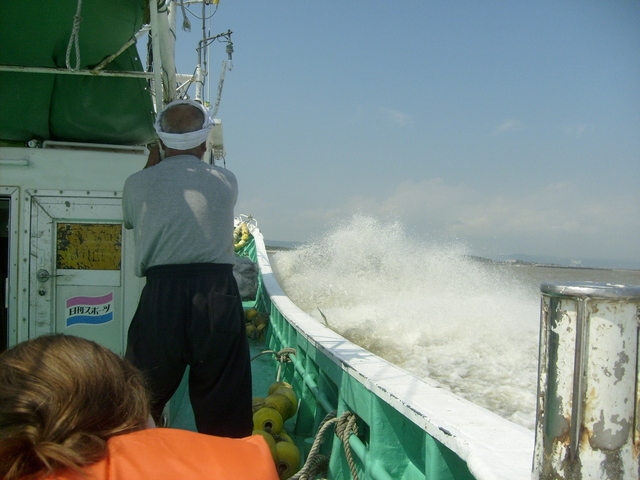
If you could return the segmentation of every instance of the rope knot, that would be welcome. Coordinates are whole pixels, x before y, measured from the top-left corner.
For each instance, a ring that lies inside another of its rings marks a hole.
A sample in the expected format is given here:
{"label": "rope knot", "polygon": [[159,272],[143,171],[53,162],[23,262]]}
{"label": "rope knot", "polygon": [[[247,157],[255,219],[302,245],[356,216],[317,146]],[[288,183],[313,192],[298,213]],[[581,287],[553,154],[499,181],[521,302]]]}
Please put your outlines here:
{"label": "rope knot", "polygon": [[358,431],[356,421],[356,416],[349,411],[345,411],[337,421],[335,428],[336,434],[343,442],[348,441],[349,436],[352,434],[358,435]]}
{"label": "rope knot", "polygon": [[292,362],[291,358],[288,356],[292,354],[294,355],[298,353],[297,352],[296,349],[292,348],[285,348],[278,352],[274,352],[275,356],[275,359],[279,362],[284,363],[288,363]]}
{"label": "rope knot", "polygon": [[262,355],[267,354],[273,354],[278,362],[278,368],[276,376],[277,381],[280,381],[282,371],[284,363],[292,363],[292,359],[288,356],[297,354],[297,350],[293,348],[285,348],[277,352],[270,350],[266,350],[251,358],[251,362]]}

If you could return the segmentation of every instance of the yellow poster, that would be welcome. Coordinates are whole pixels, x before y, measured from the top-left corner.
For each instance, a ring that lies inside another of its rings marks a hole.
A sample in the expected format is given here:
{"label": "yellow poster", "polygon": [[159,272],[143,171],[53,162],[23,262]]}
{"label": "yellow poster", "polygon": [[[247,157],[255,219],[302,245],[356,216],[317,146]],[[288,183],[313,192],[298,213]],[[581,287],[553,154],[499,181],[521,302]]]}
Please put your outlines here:
{"label": "yellow poster", "polygon": [[104,270],[120,270],[121,266],[122,224],[61,223],[57,225],[57,269]]}

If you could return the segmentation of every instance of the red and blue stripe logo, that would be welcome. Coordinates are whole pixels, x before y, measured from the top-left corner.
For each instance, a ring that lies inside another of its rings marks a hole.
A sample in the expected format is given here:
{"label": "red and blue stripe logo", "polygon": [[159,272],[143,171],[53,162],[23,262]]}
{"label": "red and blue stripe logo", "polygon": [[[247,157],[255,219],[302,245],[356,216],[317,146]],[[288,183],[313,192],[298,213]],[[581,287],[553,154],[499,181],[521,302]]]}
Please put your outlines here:
{"label": "red and blue stripe logo", "polygon": [[83,296],[73,297],[66,300],[66,327],[78,324],[85,324],[96,325],[108,323],[114,319],[113,312],[114,308],[113,301],[113,291],[105,295],[96,297]]}

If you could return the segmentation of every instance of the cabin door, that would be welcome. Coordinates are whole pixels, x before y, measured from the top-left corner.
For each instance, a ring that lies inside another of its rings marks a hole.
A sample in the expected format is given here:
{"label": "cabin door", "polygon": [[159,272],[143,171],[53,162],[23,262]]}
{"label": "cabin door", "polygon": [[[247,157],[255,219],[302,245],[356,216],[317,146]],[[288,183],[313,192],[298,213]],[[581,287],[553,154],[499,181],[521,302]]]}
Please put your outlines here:
{"label": "cabin door", "polygon": [[29,336],[33,337],[53,332],[79,336],[99,342],[119,354],[124,354],[126,330],[137,301],[140,283],[132,274],[133,238],[125,233],[122,222],[121,200],[112,193],[110,197],[104,194],[88,192],[34,192],[31,197],[30,294]]}

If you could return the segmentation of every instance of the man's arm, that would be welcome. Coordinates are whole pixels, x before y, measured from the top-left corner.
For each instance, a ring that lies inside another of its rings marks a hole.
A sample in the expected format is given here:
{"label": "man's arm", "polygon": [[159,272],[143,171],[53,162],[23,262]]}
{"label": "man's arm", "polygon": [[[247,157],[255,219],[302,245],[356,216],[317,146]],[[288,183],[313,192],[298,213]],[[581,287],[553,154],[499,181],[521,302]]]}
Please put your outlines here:
{"label": "man's arm", "polygon": [[122,204],[123,222],[125,229],[132,229],[133,225],[131,221],[131,216],[129,210],[130,210],[129,205],[130,200],[129,197],[129,191],[130,187],[128,185],[130,179],[126,179],[123,191],[121,202]]}
{"label": "man's arm", "polygon": [[149,146],[149,154],[147,162],[143,168],[147,168],[155,165],[159,163],[162,159],[160,154],[160,150],[159,145],[156,144],[152,146]]}

